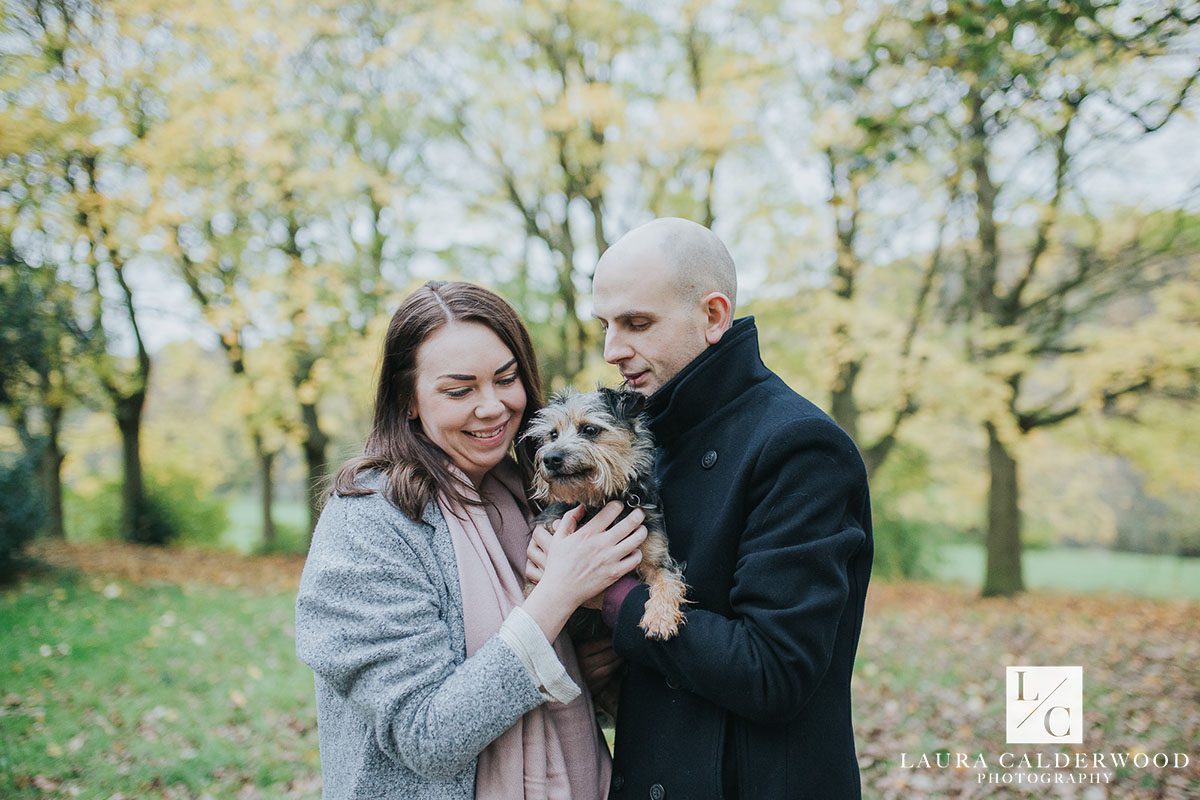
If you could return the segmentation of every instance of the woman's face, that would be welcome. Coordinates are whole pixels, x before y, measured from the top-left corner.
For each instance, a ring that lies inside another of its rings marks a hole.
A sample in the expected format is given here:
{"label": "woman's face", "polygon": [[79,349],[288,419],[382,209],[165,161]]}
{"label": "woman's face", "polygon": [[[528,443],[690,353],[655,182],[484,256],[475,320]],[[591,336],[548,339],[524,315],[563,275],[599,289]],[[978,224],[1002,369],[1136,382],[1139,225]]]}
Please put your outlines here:
{"label": "woman's face", "polygon": [[484,325],[472,322],[453,322],[442,327],[421,343],[417,350],[415,389],[410,415],[415,413],[425,434],[478,486],[485,475],[503,459],[513,443],[526,405],[526,392],[519,375],[516,358],[496,334]]}

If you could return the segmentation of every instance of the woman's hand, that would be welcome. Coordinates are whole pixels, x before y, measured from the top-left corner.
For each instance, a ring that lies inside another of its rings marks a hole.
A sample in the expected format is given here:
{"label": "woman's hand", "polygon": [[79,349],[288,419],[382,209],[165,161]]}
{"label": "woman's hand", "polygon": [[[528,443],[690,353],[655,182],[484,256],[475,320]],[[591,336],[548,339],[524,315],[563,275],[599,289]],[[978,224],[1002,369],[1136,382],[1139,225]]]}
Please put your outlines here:
{"label": "woman's hand", "polygon": [[537,583],[523,606],[551,641],[555,639],[572,612],[587,601],[602,597],[603,591],[614,582],[637,567],[641,560],[640,547],[647,535],[642,510],[634,509],[625,519],[615,522],[624,505],[615,501],[607,504],[590,522],[575,530],[584,508],[576,507],[563,516],[552,535],[543,533],[539,540],[541,564],[528,571],[526,576]]}
{"label": "woman's hand", "polygon": [[[525,579],[534,584],[539,583],[543,574],[546,560],[546,544],[550,540],[552,533],[543,526],[539,525],[533,529],[527,551],[527,563],[525,569]],[[552,529],[556,526],[557,521],[551,522]]]}
{"label": "woman's hand", "polygon": [[[527,551],[527,562],[525,570],[525,578],[531,584],[535,585],[540,582],[545,569],[547,547],[553,532],[562,519],[550,521],[550,531],[540,524],[533,529]],[[602,610],[605,591],[608,587],[601,592],[580,604],[584,607],[596,610]],[[567,513],[574,515],[574,519],[578,521],[579,506]]]}

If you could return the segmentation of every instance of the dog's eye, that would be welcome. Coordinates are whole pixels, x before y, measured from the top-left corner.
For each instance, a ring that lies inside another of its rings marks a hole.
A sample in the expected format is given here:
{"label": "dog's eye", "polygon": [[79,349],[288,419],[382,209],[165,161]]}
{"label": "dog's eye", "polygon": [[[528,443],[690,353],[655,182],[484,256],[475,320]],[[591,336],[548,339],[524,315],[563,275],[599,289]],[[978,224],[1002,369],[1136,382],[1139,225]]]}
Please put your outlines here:
{"label": "dog's eye", "polygon": [[580,433],[587,437],[593,437],[599,434],[600,430],[596,425],[587,424],[580,427]]}
{"label": "dog's eye", "polygon": [[557,440],[558,436],[558,431],[551,431],[548,436],[549,440],[553,442]]}

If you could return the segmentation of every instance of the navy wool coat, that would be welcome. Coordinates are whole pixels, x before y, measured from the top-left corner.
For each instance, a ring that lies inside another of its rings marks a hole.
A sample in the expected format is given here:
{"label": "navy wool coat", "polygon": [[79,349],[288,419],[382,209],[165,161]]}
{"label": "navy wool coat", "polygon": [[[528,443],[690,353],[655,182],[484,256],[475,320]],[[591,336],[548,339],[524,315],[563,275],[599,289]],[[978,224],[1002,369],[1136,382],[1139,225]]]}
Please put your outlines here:
{"label": "navy wool coat", "polygon": [[744,318],[651,397],[647,407],[660,451],[657,465],[671,555],[685,565],[690,604],[680,635],[664,642],[647,639],[637,625],[649,592],[644,583],[631,591],[620,608],[613,645],[630,666],[620,694],[611,798],[662,800],[717,798],[859,798],[861,793],[852,726],[850,679],[861,626],[873,552],[867,480],[863,463],[852,441],[827,415],[792,390],[761,363],[754,318]]}

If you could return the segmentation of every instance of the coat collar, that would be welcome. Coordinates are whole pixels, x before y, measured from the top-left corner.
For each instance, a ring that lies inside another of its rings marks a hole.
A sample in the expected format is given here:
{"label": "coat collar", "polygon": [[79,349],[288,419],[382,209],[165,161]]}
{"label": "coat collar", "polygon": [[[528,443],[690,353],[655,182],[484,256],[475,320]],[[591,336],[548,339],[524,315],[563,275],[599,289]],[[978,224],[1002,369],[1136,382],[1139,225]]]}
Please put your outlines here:
{"label": "coat collar", "polygon": [[648,398],[646,412],[650,418],[650,427],[659,445],[668,445],[722,408],[735,400],[750,387],[770,376],[760,357],[757,330],[753,316],[737,319],[717,344],[710,346]]}

